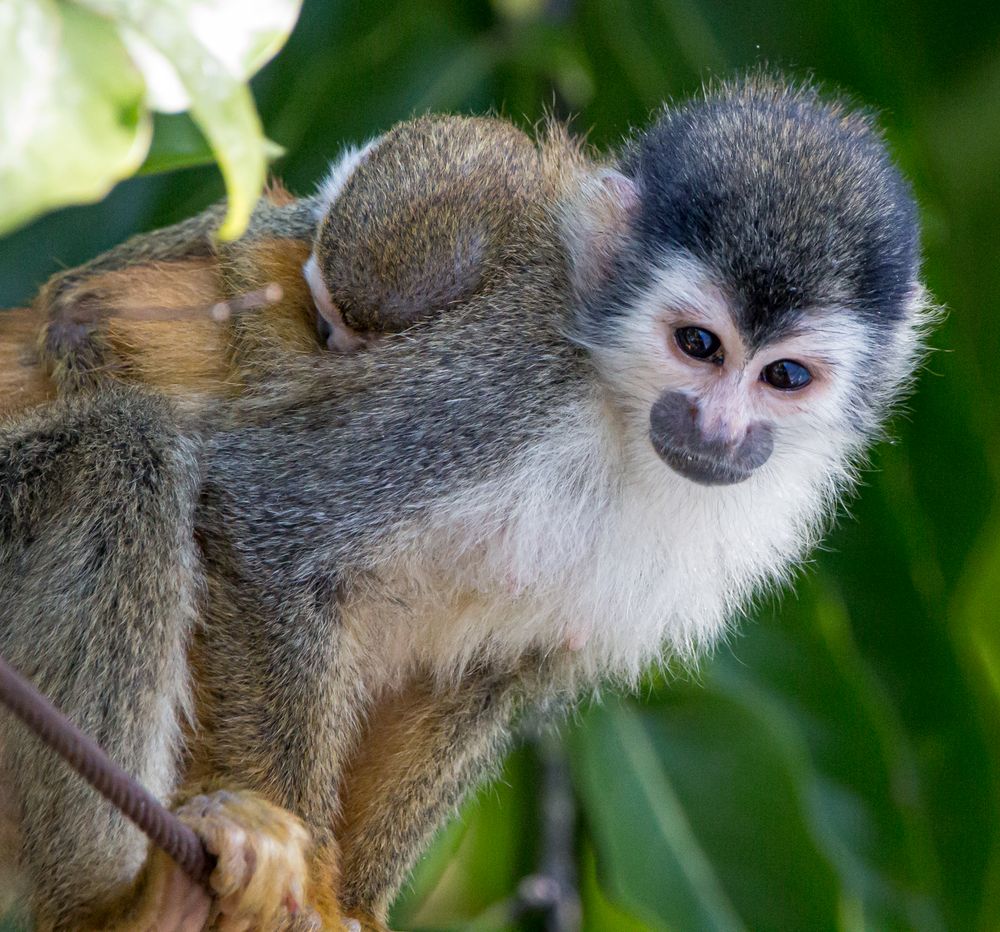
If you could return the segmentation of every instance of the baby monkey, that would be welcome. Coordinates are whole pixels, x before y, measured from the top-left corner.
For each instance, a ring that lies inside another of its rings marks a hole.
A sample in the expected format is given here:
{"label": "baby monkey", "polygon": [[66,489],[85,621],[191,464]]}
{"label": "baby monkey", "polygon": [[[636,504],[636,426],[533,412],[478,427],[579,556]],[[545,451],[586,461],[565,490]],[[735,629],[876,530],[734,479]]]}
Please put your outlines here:
{"label": "baby monkey", "polygon": [[[349,149],[335,164],[317,194],[297,200],[276,188],[259,203],[246,234],[234,243],[219,243],[212,237],[221,219],[221,206],[151,236],[140,236],[83,267],[55,277],[42,291],[36,304],[48,321],[42,340],[42,359],[63,387],[91,385],[109,376],[146,383],[178,396],[217,395],[283,368],[284,354],[314,351],[317,331],[321,345],[346,354],[368,345],[379,336],[400,333],[491,290],[526,260],[526,245],[539,204],[553,203],[585,158],[559,127],[552,127],[541,145],[509,122],[487,117],[428,116],[401,123],[359,149]],[[224,337],[210,319],[222,308],[229,330]],[[240,312],[240,304],[251,304],[254,313]],[[316,308],[313,318],[306,283]]]}

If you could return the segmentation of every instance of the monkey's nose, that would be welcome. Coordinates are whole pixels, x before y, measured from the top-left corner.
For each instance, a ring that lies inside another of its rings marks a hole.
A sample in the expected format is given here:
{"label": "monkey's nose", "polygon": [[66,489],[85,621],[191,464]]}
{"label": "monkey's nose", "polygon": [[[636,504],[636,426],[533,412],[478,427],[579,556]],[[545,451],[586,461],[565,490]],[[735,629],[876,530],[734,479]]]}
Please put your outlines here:
{"label": "monkey's nose", "polygon": [[721,454],[728,454],[740,447],[746,438],[747,431],[745,427],[741,429],[728,424],[713,424],[700,430],[701,444],[704,448],[719,452]]}

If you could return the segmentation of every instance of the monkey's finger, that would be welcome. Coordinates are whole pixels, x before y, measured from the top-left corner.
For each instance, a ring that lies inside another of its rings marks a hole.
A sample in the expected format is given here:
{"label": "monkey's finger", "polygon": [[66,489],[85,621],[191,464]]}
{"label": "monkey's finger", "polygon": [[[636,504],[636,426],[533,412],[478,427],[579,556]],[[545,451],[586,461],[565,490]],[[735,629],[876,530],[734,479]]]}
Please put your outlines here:
{"label": "monkey's finger", "polygon": [[[307,869],[305,854],[309,843],[308,835],[299,821],[287,822],[280,817],[267,824],[262,824],[248,840],[253,852],[248,857],[252,867],[248,880],[240,895],[239,913],[249,910],[253,915],[277,920],[280,916],[295,915],[302,907],[305,900],[305,880]],[[283,817],[288,814],[278,810]]]}
{"label": "monkey's finger", "polygon": [[152,925],[148,926],[148,932],[201,932],[208,921],[212,908],[212,899],[202,885],[195,882],[176,864],[164,856],[164,875],[161,889],[153,911],[156,917]]}
{"label": "monkey's finger", "polygon": [[217,859],[216,867],[211,876],[210,883],[213,892],[220,898],[228,896],[245,886],[250,874],[245,855],[247,838],[245,829],[236,821],[227,815],[224,805],[230,795],[221,791],[210,796],[204,795],[194,797],[177,811],[178,816],[199,834],[208,849]]}

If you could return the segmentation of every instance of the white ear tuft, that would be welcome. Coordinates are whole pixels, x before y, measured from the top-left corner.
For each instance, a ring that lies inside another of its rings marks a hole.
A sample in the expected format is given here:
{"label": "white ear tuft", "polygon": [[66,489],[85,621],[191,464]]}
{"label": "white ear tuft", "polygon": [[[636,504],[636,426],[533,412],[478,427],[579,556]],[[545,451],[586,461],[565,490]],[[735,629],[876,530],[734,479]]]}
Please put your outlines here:
{"label": "white ear tuft", "polygon": [[353,173],[377,144],[380,137],[376,137],[361,147],[351,146],[345,149],[336,161],[332,163],[327,175],[321,184],[318,193],[316,211],[317,219],[321,219],[333,202],[337,199]]}
{"label": "white ear tuft", "polygon": [[629,217],[633,214],[638,207],[639,201],[638,189],[633,181],[618,171],[611,169],[603,169],[598,174],[599,179],[611,199],[618,204],[620,213]]}
{"label": "white ear tuft", "polygon": [[600,285],[610,272],[615,258],[622,247],[639,204],[639,193],[634,181],[612,168],[601,168],[583,177],[576,194],[563,208],[562,221],[564,239],[569,254],[573,283],[577,293],[585,293]]}

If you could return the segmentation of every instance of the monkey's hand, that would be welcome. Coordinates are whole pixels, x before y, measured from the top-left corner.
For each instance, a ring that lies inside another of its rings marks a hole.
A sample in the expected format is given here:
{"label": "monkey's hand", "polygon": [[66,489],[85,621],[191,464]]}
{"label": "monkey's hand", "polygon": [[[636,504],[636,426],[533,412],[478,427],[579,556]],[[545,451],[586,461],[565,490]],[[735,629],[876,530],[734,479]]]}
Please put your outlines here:
{"label": "monkey's hand", "polygon": [[89,282],[76,280],[69,272],[50,281],[40,292],[35,305],[47,321],[41,337],[40,351],[48,367],[61,383],[72,386],[85,383],[93,373],[103,370],[108,364],[108,354],[101,327],[107,313],[108,298],[99,287],[91,287]]}
{"label": "monkey's hand", "polygon": [[210,885],[215,898],[213,929],[223,932],[245,932],[249,930],[278,930],[286,927],[296,915],[309,926],[305,896],[308,877],[307,858],[310,841],[309,833],[299,819],[254,793],[219,791],[195,797],[177,809],[177,815],[201,837],[207,849],[217,857],[217,865],[210,878]]}

